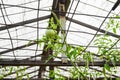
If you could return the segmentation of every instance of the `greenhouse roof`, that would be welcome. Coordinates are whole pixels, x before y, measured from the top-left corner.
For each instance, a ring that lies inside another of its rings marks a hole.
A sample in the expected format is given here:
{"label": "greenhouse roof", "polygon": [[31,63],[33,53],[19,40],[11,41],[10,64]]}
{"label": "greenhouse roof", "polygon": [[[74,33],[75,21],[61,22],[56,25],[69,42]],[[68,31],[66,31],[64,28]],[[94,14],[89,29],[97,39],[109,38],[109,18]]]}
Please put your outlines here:
{"label": "greenhouse roof", "polygon": [[[3,75],[5,80],[11,79],[18,79],[16,78],[23,79],[34,79],[38,80],[45,79],[53,79],[57,78],[61,79],[63,78],[72,80],[73,78],[78,80],[83,78],[85,79],[93,79],[99,80],[112,78],[113,79],[120,79],[120,72],[118,71],[120,68],[120,14],[120,0],[0,0],[0,80]],[[50,76],[51,72],[53,72],[54,76]],[[62,61],[64,58],[67,62]]]}

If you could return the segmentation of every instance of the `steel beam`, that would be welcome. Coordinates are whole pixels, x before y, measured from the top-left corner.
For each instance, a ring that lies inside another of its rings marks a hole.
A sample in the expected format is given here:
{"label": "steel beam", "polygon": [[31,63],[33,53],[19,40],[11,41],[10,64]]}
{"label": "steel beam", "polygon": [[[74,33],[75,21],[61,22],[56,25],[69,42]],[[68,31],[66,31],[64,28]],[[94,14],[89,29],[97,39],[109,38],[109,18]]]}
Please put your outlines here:
{"label": "steel beam", "polygon": [[[20,65],[25,66],[73,66],[73,65],[69,60],[67,64],[64,64],[60,61],[55,61],[46,63],[43,61],[35,60],[37,61],[33,60],[0,60],[0,65],[5,66],[22,66]],[[90,61],[89,66],[98,66],[103,67],[105,63],[105,61],[97,61],[93,62],[91,62]],[[86,62],[82,61],[81,61],[76,64],[79,66],[86,66]],[[114,66],[112,62],[109,62],[108,65],[110,66]],[[116,62],[116,66],[120,66],[120,62]]]}
{"label": "steel beam", "polygon": [[120,38],[120,35],[115,34],[102,29],[100,29],[96,27],[82,22],[74,19],[72,19],[68,17],[65,18],[69,21],[70,21],[79,25],[82,25],[83,26],[91,29],[97,31],[99,30],[99,32],[104,33],[107,35],[109,35],[116,38]]}
{"label": "steel beam", "polygon": [[[35,18],[33,19],[20,22],[8,25],[7,24],[8,29],[16,27],[26,25],[24,24],[29,24],[35,22],[43,20],[50,18],[51,15],[46,15],[48,16],[44,16],[39,18]],[[6,26],[1,26],[0,29],[0,31],[5,30],[6,30]]]}
{"label": "steel beam", "polygon": [[20,49],[31,46],[36,44],[37,43],[32,43],[28,45],[26,44],[12,49],[10,49],[3,51],[0,52],[0,55],[6,53],[11,52],[11,51]]}

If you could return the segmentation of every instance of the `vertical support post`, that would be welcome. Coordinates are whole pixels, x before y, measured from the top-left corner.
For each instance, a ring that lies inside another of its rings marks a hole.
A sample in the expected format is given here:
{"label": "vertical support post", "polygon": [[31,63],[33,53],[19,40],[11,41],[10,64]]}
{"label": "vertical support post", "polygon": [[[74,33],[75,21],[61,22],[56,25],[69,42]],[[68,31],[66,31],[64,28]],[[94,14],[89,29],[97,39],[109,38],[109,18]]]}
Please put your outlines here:
{"label": "vertical support post", "polygon": [[[66,24],[65,11],[65,4],[59,3],[59,11],[62,12],[60,16],[60,21],[62,26],[61,37],[62,38],[61,43],[67,43],[66,42],[65,37],[66,35],[66,30],[65,32],[66,28]],[[66,54],[66,46],[67,45],[63,44],[63,49],[64,53],[62,53],[62,63],[68,63],[67,57]],[[65,42],[64,42],[64,41],[65,41]]]}
{"label": "vertical support post", "polygon": [[[47,50],[45,50],[47,46],[47,45],[44,45],[44,48],[43,48],[43,53],[42,53],[41,61],[44,61],[45,62],[48,59],[49,55],[52,55],[53,52],[53,50],[49,48]],[[58,12],[55,12],[56,11],[59,10],[59,6],[58,6],[58,3],[59,1],[58,0],[53,0],[52,10],[53,10],[53,12],[58,16]],[[42,76],[45,72],[46,71],[46,66],[40,66],[40,68],[39,68],[38,78],[42,78],[43,76]],[[54,66],[49,66],[49,71],[54,71]],[[50,80],[54,80],[54,78],[55,76],[50,76],[50,73],[49,72]],[[59,27],[57,27],[57,34],[59,33]],[[51,62],[52,63],[54,61],[53,58],[49,62]],[[54,22],[56,25],[57,21],[54,19]],[[53,14],[51,14],[51,17],[53,17],[54,18]],[[50,24],[48,25],[49,28]],[[56,10],[54,11],[54,10]]]}
{"label": "vertical support post", "polygon": [[[63,26],[63,30],[65,30],[65,24],[66,20],[65,15],[67,13],[63,13],[65,14],[59,16],[58,11],[59,10],[63,12],[66,12],[70,3],[70,0],[53,0],[52,10],[53,10],[56,15],[60,18],[62,26]],[[45,61],[51,53],[52,56],[53,51],[50,49],[49,48],[46,52],[44,49],[45,49],[47,46],[48,45],[44,45],[44,47],[41,60],[45,62]],[[43,75],[46,69],[46,66],[40,66],[38,76],[38,78],[42,78],[42,73]],[[66,55],[65,54],[61,55],[63,56],[63,62],[64,64],[64,55],[65,57],[66,61],[65,59],[65,63],[67,63],[66,60],[68,59],[66,59]],[[54,72],[54,66],[49,66],[49,70],[53,70]],[[57,35],[59,32],[60,28],[58,25],[57,27],[56,31],[57,29]],[[62,33],[63,36],[62,43],[65,36],[65,32],[63,31],[62,30],[63,35]],[[50,80],[53,80],[55,76],[51,77],[50,76]],[[66,50],[66,47],[64,45],[63,50],[67,51]],[[53,62],[55,60],[51,59],[50,62]],[[54,17],[51,13],[51,17],[53,17],[54,19]],[[56,22],[57,21],[53,22],[56,23]]]}

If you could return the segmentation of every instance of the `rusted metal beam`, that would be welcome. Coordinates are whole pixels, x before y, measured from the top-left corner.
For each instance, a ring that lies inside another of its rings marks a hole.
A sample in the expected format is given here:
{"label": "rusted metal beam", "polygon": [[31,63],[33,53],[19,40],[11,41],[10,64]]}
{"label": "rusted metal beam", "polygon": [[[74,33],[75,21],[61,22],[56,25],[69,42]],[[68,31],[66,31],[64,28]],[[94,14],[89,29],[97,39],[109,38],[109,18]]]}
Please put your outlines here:
{"label": "rusted metal beam", "polygon": [[118,38],[120,37],[120,35],[115,34],[102,29],[100,29],[96,27],[82,22],[74,19],[72,19],[68,17],[66,17],[67,20],[77,24],[80,25],[82,25],[83,26],[91,29],[97,31],[99,30],[99,32],[104,33],[107,35],[109,35],[113,37]]}
{"label": "rusted metal beam", "polygon": [[[35,18],[33,19],[20,22],[8,25],[7,24],[8,28],[8,29],[16,27],[26,25],[24,24],[29,24],[35,22],[43,20],[50,18],[51,15],[46,15],[48,16],[44,16],[39,18]],[[6,26],[1,26],[0,29],[0,31],[5,30],[6,30]]]}
{"label": "rusted metal beam", "polygon": [[[63,64],[61,61],[57,61],[45,63],[46,62],[42,61],[36,60],[38,61],[32,60],[0,60],[0,65],[7,66],[22,66],[20,65],[25,66],[73,66],[73,65],[69,60],[67,64]],[[105,63],[105,61],[94,61],[96,62],[91,62],[90,61],[89,66],[98,66],[103,67]],[[80,66],[84,66],[87,64],[83,61],[81,61],[77,63],[79,67]],[[109,62],[108,65],[110,66],[114,66],[112,62]],[[116,66],[120,66],[120,62],[116,62]]]}

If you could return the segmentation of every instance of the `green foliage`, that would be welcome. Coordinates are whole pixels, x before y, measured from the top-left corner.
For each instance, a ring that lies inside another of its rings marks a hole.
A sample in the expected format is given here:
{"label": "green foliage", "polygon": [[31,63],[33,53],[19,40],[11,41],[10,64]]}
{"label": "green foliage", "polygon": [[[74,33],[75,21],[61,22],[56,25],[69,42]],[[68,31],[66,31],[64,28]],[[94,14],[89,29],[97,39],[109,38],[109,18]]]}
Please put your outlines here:
{"label": "green foliage", "polygon": [[24,75],[25,78],[26,75],[27,78],[29,80],[29,76],[28,78],[29,75],[27,75],[29,74],[25,75],[26,68],[25,67],[21,67],[17,66],[18,67],[9,66],[7,67],[5,66],[1,68],[0,71],[0,76],[1,76],[0,80],[3,80],[1,79],[8,76],[13,72],[17,72],[15,73],[16,75],[16,80],[22,80]]}
{"label": "green foliage", "polygon": [[80,46],[81,47],[75,47],[73,48],[72,46],[68,45],[66,49],[67,55],[67,57],[71,60],[69,61],[76,62],[77,62],[77,58],[81,55],[81,53],[84,49],[84,48]]}
{"label": "green foliage", "polygon": [[54,37],[54,36],[56,33],[54,30],[50,29],[46,31],[46,37],[50,38]]}
{"label": "green foliage", "polygon": [[1,80],[5,77],[4,76],[0,74],[0,80]]}
{"label": "green foliage", "polygon": [[116,78],[115,80],[120,80],[120,78]]}
{"label": "green foliage", "polygon": [[[49,57],[47,61],[46,59],[46,64],[50,59],[55,58],[60,54],[64,53],[68,56],[67,57],[71,62],[73,66],[74,67],[70,69],[71,77],[75,79],[78,78],[84,79],[87,80],[86,76],[92,77],[96,76],[97,77],[101,75],[104,75],[105,78],[103,79],[107,80],[106,72],[108,72],[112,74],[113,72],[113,71],[109,65],[109,61],[112,61],[113,65],[115,66],[116,61],[120,61],[120,51],[116,49],[111,49],[115,43],[115,40],[117,39],[114,39],[111,37],[107,35],[106,36],[107,31],[104,35],[97,35],[96,39],[94,41],[94,45],[98,46],[98,53],[96,54],[100,55],[101,60],[102,59],[106,59],[106,61],[103,68],[102,67],[103,71],[103,72],[99,73],[101,72],[94,71],[94,73],[88,72],[89,70],[89,64],[90,62],[94,62],[94,60],[92,52],[87,51],[83,53],[84,49],[85,48],[81,46],[75,47],[74,47],[70,45],[69,45],[65,42],[66,49],[64,52],[63,48],[63,44],[61,44],[61,37],[58,35],[56,29],[57,31],[58,25],[62,30],[61,26],[60,21],[55,14],[56,13],[52,13],[54,17],[50,19],[49,24],[50,25],[48,29],[48,30],[52,30],[53,34],[49,36],[47,35],[49,34],[45,34],[42,38],[37,41],[34,42],[37,42],[40,47],[42,43],[43,44],[47,45],[47,46],[45,50],[47,50],[49,48],[53,50],[53,55],[49,55]],[[109,23],[107,25],[106,30],[109,31],[113,32],[114,34],[118,33],[119,26],[119,22],[112,19],[110,19]],[[51,77],[58,76],[54,78],[56,79],[54,80],[58,80],[59,77],[59,80],[65,80],[63,76],[57,75],[59,74],[59,70],[58,72],[53,71],[50,71],[50,75],[49,76]],[[83,62],[83,59],[86,63],[86,65],[83,69],[83,66],[82,68],[77,66],[77,62],[81,62],[80,61],[80,60],[78,61],[79,57]],[[54,20],[58,21],[57,22],[55,25]]]}
{"label": "green foliage", "polygon": [[60,74],[60,70],[58,69],[54,70],[56,71],[51,70],[50,73],[51,74],[48,76],[53,77],[55,76],[54,80],[67,80]]}
{"label": "green foliage", "polygon": [[24,67],[19,67],[18,65],[16,72],[16,80],[23,80],[23,77],[26,76],[27,78],[27,80],[29,80],[29,75],[27,74],[25,75],[26,68]]}
{"label": "green foliage", "polygon": [[[71,61],[73,68],[70,69],[70,77],[74,79],[80,78],[83,79],[87,80],[86,76],[88,77],[92,77],[96,76],[97,77],[101,75],[104,75],[104,80],[107,80],[106,72],[112,73],[110,74],[117,72],[113,70],[108,63],[111,61],[115,68],[115,63],[118,61],[120,61],[120,50],[116,49],[112,49],[112,48],[115,43],[116,39],[114,39],[111,37],[105,34],[103,35],[97,35],[96,39],[94,41],[94,45],[98,46],[98,53],[96,54],[100,55],[101,60],[102,59],[105,59],[106,61],[103,68],[101,73],[96,71],[94,71],[94,73],[89,72],[90,69],[89,64],[90,62],[94,62],[94,60],[93,56],[91,52],[87,51],[83,53],[84,49],[84,47],[80,46],[74,47],[70,45],[69,45],[65,42],[66,49],[64,52],[63,48],[63,44],[61,42],[61,38],[56,31],[58,27],[62,29],[61,26],[60,21],[57,17],[55,13],[52,12],[52,13],[54,17],[55,18],[51,18],[49,22],[49,27],[46,32],[41,39],[32,41],[29,42],[28,45],[34,42],[35,42],[41,47],[42,44],[44,44],[48,46],[44,49],[47,50],[49,48],[53,50],[53,54],[51,56],[50,54],[47,61],[46,59],[46,64],[50,59],[54,58],[59,57],[57,56],[63,53],[65,53],[66,54],[69,61]],[[28,80],[29,80],[29,75],[27,74],[25,75],[25,73],[26,69],[22,67],[5,67],[1,69],[2,74],[1,72],[0,75],[0,79],[2,79],[7,75],[13,72],[14,71],[16,71],[16,80],[22,80],[24,75],[27,77]],[[120,29],[120,22],[112,19],[110,19],[109,23],[107,25],[106,29],[107,31],[111,31],[112,33],[116,34],[118,33],[118,29]],[[55,79],[53,80],[65,80],[65,78],[61,75],[59,70],[53,71],[51,69],[49,76],[51,77],[55,77]],[[83,61],[83,59],[86,63],[87,64],[83,67],[78,67],[77,62]],[[54,20],[58,21],[57,22],[55,25]],[[119,78],[116,78],[116,80],[119,80]],[[81,60],[78,61],[79,57]]]}
{"label": "green foliage", "polygon": [[[106,72],[110,72],[110,73],[114,72],[111,68],[108,63],[111,62],[112,62],[112,63],[114,66],[115,68],[115,63],[118,61],[120,61],[120,50],[119,50],[116,48],[115,47],[116,46],[117,48],[117,45],[114,45],[116,43],[116,39],[114,39],[111,37],[105,34],[103,35],[98,35],[94,41],[94,44],[98,46],[98,53],[96,54],[99,54],[101,58],[106,60],[106,64],[105,62],[103,69],[103,73],[105,78],[103,79],[107,80],[106,76]],[[119,28],[120,29],[119,25],[120,27],[120,22],[116,20],[112,19],[110,19],[108,24],[106,28],[107,31],[110,31],[115,34],[118,33]],[[113,47],[116,49],[112,49]],[[116,17],[118,17],[117,15]]]}
{"label": "green foliage", "polygon": [[76,79],[80,77],[80,75],[78,71],[74,68],[71,68],[70,70],[71,78]]}
{"label": "green foliage", "polygon": [[[107,30],[112,32],[116,34],[118,31],[118,29],[120,29],[119,25],[120,27],[120,21],[116,20],[111,18],[108,23],[106,29]],[[117,15],[113,17],[119,18],[120,16]]]}
{"label": "green foliage", "polygon": [[89,66],[89,62],[93,62],[93,55],[89,52],[85,52],[87,53],[83,54],[83,58],[86,62],[86,66],[88,67]]}
{"label": "green foliage", "polygon": [[[115,43],[115,39],[114,39],[111,37],[105,34],[103,35],[98,35],[94,41],[94,44],[98,46],[98,54],[102,55],[101,56],[101,58],[105,58],[109,61],[114,61],[112,62],[119,61],[120,55],[119,57],[120,51],[116,49],[110,49],[115,46],[113,46]],[[110,20],[107,27],[105,28],[110,31],[111,31],[116,34],[118,30],[119,26],[118,28],[120,22],[116,21],[112,19],[110,19]]]}

